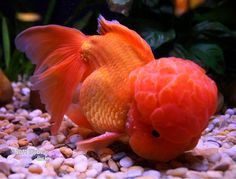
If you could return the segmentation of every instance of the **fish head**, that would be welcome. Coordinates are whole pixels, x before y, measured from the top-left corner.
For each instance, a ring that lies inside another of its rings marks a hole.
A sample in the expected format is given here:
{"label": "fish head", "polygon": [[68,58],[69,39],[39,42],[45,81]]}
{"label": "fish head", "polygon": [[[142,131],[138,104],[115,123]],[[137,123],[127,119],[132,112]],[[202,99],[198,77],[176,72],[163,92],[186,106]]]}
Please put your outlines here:
{"label": "fish head", "polygon": [[210,116],[213,115],[216,109],[217,99],[217,88],[213,80],[208,77],[203,69],[191,61],[172,57],[173,58],[163,58],[152,62],[132,72],[129,77],[130,82],[134,99],[130,108],[126,125],[127,132],[130,137],[129,143],[134,152],[140,156],[148,160],[167,161],[173,159],[186,151],[194,148],[197,144],[202,132],[207,126]]}

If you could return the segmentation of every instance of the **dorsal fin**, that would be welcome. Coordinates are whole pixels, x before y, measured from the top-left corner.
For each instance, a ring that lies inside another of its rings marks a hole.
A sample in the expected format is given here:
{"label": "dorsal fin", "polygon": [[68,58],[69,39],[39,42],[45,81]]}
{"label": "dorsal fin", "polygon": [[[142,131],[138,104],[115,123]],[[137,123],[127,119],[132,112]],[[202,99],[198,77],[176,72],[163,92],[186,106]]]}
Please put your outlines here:
{"label": "dorsal fin", "polygon": [[154,57],[152,51],[150,47],[144,39],[142,39],[140,35],[134,31],[129,29],[126,27],[122,25],[117,21],[115,20],[109,21],[105,19],[101,14],[98,18],[98,28],[97,32],[102,35],[104,35],[110,33],[114,33],[121,37],[122,38],[130,44],[137,47],[144,56],[149,58],[143,58],[148,62],[154,59]]}

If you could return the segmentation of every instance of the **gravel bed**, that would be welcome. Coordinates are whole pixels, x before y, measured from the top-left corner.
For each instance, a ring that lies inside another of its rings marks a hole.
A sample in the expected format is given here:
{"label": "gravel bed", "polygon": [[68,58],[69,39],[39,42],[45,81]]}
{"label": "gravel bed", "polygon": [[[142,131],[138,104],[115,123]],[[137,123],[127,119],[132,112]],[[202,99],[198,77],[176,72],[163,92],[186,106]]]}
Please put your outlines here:
{"label": "gravel bed", "polygon": [[33,178],[44,178],[48,179],[59,178],[96,178],[100,179],[125,178],[129,179],[133,178],[142,179],[156,179],[160,178],[167,179],[192,178],[201,178],[212,179],[223,178],[232,179],[236,177],[236,109],[227,109],[224,115],[219,115],[212,117],[211,121],[202,136],[197,146],[194,150],[187,152],[175,159],[166,163],[147,161],[139,157],[132,152],[128,146],[117,142],[112,145],[97,152],[90,151],[86,153],[76,149],[76,142],[83,139],[77,132],[77,128],[69,119],[65,117],[59,133],[55,137],[50,134],[49,125],[50,115],[39,110],[31,110],[28,106],[30,89],[28,83],[11,83],[14,88],[14,93],[13,102],[0,108],[0,178],[18,179]]}

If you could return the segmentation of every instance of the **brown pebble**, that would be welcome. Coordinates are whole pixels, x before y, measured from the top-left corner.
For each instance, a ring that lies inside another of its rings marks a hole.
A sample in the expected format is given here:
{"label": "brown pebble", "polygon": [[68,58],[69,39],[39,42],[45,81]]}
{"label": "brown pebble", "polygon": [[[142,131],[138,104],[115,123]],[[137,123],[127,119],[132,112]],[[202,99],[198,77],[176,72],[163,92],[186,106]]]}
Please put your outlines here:
{"label": "brown pebble", "polygon": [[10,173],[10,168],[8,164],[4,162],[0,162],[0,172],[3,173],[8,176]]}
{"label": "brown pebble", "polygon": [[19,132],[23,132],[27,131],[28,128],[26,126],[22,126],[19,128],[18,129]]}
{"label": "brown pebble", "polygon": [[66,147],[61,147],[60,150],[61,153],[67,158],[71,157],[73,153],[73,152],[70,148]]}
{"label": "brown pebble", "polygon": [[29,171],[30,172],[36,174],[41,174],[43,171],[41,167],[37,165],[30,165],[28,169]]}
{"label": "brown pebble", "polygon": [[0,138],[1,140],[4,136],[8,135],[4,132],[0,132]]}
{"label": "brown pebble", "polygon": [[230,165],[228,162],[221,162],[217,164],[212,168],[215,170],[225,171],[229,169]]}
{"label": "brown pebble", "polygon": [[62,173],[69,173],[74,172],[74,168],[71,167],[67,165],[61,165],[59,169],[59,172]]}
{"label": "brown pebble", "polygon": [[14,125],[10,125],[7,129],[4,130],[5,133],[10,134],[13,132],[14,132],[15,128],[15,126]]}
{"label": "brown pebble", "polygon": [[39,137],[41,141],[43,141],[48,140],[50,135],[49,132],[44,132],[40,134]]}
{"label": "brown pebble", "polygon": [[27,138],[21,138],[23,139],[19,139],[18,142],[18,143],[20,147],[28,145],[29,142],[28,142]]}

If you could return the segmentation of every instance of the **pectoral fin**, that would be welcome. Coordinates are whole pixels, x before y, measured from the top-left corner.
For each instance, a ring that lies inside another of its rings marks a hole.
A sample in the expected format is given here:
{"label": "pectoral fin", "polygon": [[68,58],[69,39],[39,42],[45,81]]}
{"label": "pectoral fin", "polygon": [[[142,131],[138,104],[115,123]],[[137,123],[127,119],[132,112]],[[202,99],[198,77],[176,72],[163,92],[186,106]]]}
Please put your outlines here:
{"label": "pectoral fin", "polygon": [[103,148],[120,139],[125,136],[124,134],[111,132],[107,132],[105,133],[100,135],[89,139],[87,139],[77,143],[77,147],[78,149],[87,151],[92,150],[98,150]]}

